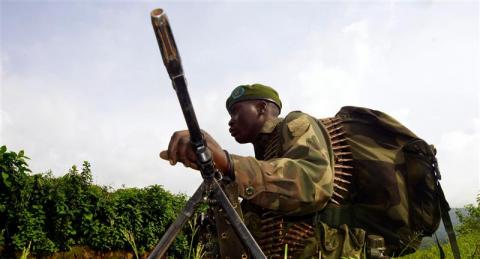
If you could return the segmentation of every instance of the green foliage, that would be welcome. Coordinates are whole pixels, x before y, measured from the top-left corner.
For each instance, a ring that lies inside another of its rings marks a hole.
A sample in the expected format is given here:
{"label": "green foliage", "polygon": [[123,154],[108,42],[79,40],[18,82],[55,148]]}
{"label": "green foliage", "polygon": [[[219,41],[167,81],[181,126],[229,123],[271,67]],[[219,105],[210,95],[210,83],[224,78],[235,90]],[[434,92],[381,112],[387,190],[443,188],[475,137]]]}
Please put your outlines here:
{"label": "green foliage", "polygon": [[[123,231],[127,230],[131,237],[135,237],[136,249],[140,255],[152,249],[170,224],[175,218],[179,209],[183,208],[186,201],[186,195],[174,195],[157,185],[151,186],[141,189],[133,188],[114,190],[110,188],[97,186],[92,183],[91,165],[85,161],[80,170],[74,165],[65,176],[55,178],[51,173],[31,175],[23,151],[15,153],[2,146],[0,150],[0,239],[0,256],[11,256],[29,246],[30,253],[34,255],[47,255],[59,251],[67,251],[73,246],[87,246],[97,251],[114,250],[130,250],[131,246]],[[167,253],[177,258],[184,258],[188,252],[188,242],[191,231],[187,229],[179,235]]]}
{"label": "green foliage", "polygon": [[[51,172],[32,175],[27,163],[28,158],[23,151],[17,153],[7,150],[6,146],[0,146],[0,257],[14,257],[16,252],[26,255],[31,254],[35,256],[48,255],[58,251],[67,251],[73,246],[86,246],[97,251],[116,250],[135,250],[137,256],[153,249],[166,229],[176,217],[178,210],[184,207],[187,197],[183,195],[174,195],[157,185],[140,189],[136,188],[121,189],[114,191],[110,188],[93,185],[91,166],[86,160],[80,170],[74,165],[63,177],[53,177]],[[457,231],[462,258],[480,258],[480,194],[477,198],[477,205],[467,205],[464,213],[457,212],[460,222]],[[193,242],[196,238],[198,228],[192,220],[189,226],[180,233],[168,251],[169,258],[201,258],[204,254],[205,244],[198,242],[195,248]],[[401,258],[411,259],[422,258],[437,258],[439,254],[437,246],[433,246]],[[448,258],[453,258],[449,244],[444,244],[443,248]]]}
{"label": "green foliage", "polygon": [[[474,233],[470,233],[466,235],[459,235],[457,239],[461,255],[461,258],[469,259],[470,258],[480,258],[480,234]],[[421,249],[414,253],[400,258],[405,259],[414,259],[435,258],[439,258],[439,251],[438,246],[434,245],[425,249]],[[445,253],[446,258],[453,258],[452,251],[449,244],[442,244],[442,248]]]}
{"label": "green foliage", "polygon": [[190,241],[188,250],[188,254],[186,258],[191,259],[200,259],[205,257],[205,245],[201,242],[203,241],[198,240],[198,232],[201,231],[200,227],[198,224],[198,219],[199,213],[206,209],[201,207],[205,205],[206,204],[201,204],[199,209],[197,207],[197,211],[194,215],[188,222]]}
{"label": "green foliage", "polygon": [[29,247],[27,247],[22,250],[22,255],[21,253],[20,259],[27,259],[29,254],[30,254],[30,251],[31,243],[30,241],[28,246]]}
{"label": "green foliage", "polygon": [[478,195],[477,196],[477,206],[470,204],[466,206],[465,207],[466,213],[461,213],[461,211],[456,211],[456,213],[458,217],[461,224],[456,229],[459,234],[478,233],[480,233],[480,194]]}
{"label": "green foliage", "polygon": [[[480,194],[477,197],[477,206],[469,205],[465,206],[466,212],[462,214],[459,210],[455,212],[459,218],[459,224],[456,228],[457,236],[457,241],[462,258],[480,258]],[[413,254],[401,258],[409,259],[430,258],[439,258],[439,248],[434,244],[433,246],[420,250]],[[446,258],[454,258],[449,243],[441,245],[446,255]]]}

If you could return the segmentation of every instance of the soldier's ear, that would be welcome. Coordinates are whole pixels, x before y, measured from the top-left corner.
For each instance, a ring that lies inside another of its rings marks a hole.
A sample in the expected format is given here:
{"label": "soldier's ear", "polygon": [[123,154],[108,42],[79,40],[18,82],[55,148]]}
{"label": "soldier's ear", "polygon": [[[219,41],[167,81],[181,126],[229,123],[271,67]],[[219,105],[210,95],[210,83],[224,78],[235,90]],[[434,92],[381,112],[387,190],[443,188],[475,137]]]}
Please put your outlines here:
{"label": "soldier's ear", "polygon": [[260,100],[256,103],[256,107],[259,115],[264,115],[266,113],[267,109],[267,102],[262,100]]}

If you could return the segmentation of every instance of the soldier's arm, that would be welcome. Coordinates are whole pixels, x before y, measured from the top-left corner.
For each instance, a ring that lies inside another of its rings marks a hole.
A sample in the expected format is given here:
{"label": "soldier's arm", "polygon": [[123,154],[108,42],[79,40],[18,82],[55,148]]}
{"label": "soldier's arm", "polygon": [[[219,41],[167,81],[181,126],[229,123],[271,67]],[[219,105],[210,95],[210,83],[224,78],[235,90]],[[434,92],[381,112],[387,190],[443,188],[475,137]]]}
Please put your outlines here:
{"label": "soldier's arm", "polygon": [[[173,134],[170,140],[169,145],[167,150],[161,151],[160,158],[164,159],[169,161],[171,165],[174,165],[178,162],[183,163],[187,167],[194,168],[192,169],[198,170],[197,161],[196,155],[192,148],[190,141],[190,134],[188,130],[181,130],[183,131],[178,131]],[[228,168],[228,160],[224,151],[218,143],[206,132],[202,130],[201,131],[206,142],[208,147],[212,153],[212,156],[217,169],[218,169],[222,172],[226,172]]]}
{"label": "soldier's arm", "polygon": [[325,140],[327,133],[314,119],[305,114],[300,113],[295,115],[287,117],[282,129],[282,133],[284,141],[283,147],[286,151],[282,157],[265,161],[261,161],[254,158],[231,155],[235,172],[235,180],[238,184],[240,196],[261,207],[286,212],[290,214],[307,214],[322,209],[326,204],[333,192],[333,178],[334,174],[333,163],[333,152]]}

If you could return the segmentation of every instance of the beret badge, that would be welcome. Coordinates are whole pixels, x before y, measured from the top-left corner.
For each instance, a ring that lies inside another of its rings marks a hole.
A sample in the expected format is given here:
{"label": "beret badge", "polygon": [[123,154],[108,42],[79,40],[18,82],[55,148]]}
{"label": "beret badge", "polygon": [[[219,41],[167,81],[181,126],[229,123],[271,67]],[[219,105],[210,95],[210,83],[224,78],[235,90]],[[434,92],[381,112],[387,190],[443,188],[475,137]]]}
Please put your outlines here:
{"label": "beret badge", "polygon": [[231,95],[232,99],[236,99],[240,97],[245,93],[245,88],[244,90],[243,86],[238,86],[238,87],[234,89]]}

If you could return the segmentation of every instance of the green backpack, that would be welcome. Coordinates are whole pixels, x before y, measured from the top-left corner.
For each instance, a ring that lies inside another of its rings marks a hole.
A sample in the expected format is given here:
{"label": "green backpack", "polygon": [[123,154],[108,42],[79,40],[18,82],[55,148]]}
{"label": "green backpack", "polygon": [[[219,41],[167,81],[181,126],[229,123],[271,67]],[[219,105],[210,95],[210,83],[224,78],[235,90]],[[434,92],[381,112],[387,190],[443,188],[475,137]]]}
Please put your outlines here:
{"label": "green backpack", "polygon": [[448,214],[449,207],[439,183],[440,176],[433,146],[429,145],[400,123],[385,113],[365,108],[348,106],[341,109],[335,117],[339,121],[338,126],[327,127],[332,142],[339,145],[348,144],[349,152],[336,152],[336,161],[350,161],[353,167],[350,178],[340,175],[336,171],[336,178],[349,183],[349,189],[336,186],[337,197],[342,197],[342,202],[330,203],[320,214],[320,219],[331,226],[338,227],[342,224],[364,229],[369,234],[380,235],[385,239],[386,254],[393,256],[399,256],[415,252],[423,237],[430,236],[437,230],[442,216],[451,241],[454,251],[456,244],[453,228],[448,229],[450,218],[445,218]]}

